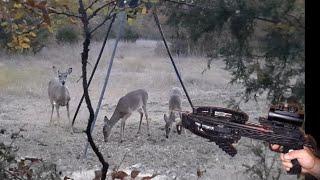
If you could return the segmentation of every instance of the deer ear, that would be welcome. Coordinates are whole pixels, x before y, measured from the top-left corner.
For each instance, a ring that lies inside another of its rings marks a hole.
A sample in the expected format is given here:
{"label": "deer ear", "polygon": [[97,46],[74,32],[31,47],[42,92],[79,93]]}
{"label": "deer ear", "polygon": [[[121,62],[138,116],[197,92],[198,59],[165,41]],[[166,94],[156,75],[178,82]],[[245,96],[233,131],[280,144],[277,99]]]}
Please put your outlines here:
{"label": "deer ear", "polygon": [[57,72],[57,68],[54,66],[52,66],[52,69],[55,74]]}
{"label": "deer ear", "polygon": [[109,120],[107,117],[107,116],[104,117],[104,122],[110,121]]}
{"label": "deer ear", "polygon": [[167,115],[165,113],[164,115],[164,120],[167,124],[168,120]]}
{"label": "deer ear", "polygon": [[69,68],[67,72],[68,72],[69,75],[72,71],[72,68]]}

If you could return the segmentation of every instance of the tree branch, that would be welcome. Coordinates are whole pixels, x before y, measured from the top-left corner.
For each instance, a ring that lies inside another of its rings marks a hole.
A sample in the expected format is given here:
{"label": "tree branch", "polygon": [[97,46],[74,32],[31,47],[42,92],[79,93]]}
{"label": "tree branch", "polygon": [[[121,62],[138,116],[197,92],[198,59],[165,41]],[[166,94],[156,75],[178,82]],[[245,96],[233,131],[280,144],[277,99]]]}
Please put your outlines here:
{"label": "tree branch", "polygon": [[115,5],[111,11],[110,11],[109,15],[107,15],[103,21],[98,25],[94,28],[92,28],[94,29],[89,32],[92,34],[94,32],[103,25],[105,24],[105,22],[112,18],[114,16],[116,16],[116,14],[114,14],[111,16],[110,14],[112,13],[116,6]]}
{"label": "tree branch", "polygon": [[60,12],[53,8],[49,7],[48,9],[48,13],[50,13],[60,15],[64,15],[70,17],[82,18],[81,17],[81,16],[73,14],[66,12]]}
{"label": "tree branch", "polygon": [[275,24],[279,23],[281,21],[277,20],[269,19],[262,17],[252,17],[255,19],[263,21],[268,22]]}
{"label": "tree branch", "polygon": [[92,13],[93,14],[88,17],[89,21],[91,19],[95,16],[96,16],[98,12],[107,6],[109,6],[109,5],[114,3],[117,1],[111,1],[107,3],[96,9],[96,10]]}
{"label": "tree branch", "polygon": [[101,0],[96,0],[94,1],[86,8],[85,7],[85,11],[86,11],[99,1]]}
{"label": "tree branch", "polygon": [[89,20],[86,12],[84,8],[83,1],[79,0],[79,13],[81,16],[81,20],[83,24],[83,29],[85,37],[85,39],[83,43],[83,52],[81,53],[82,65],[82,71],[83,85],[84,95],[87,106],[89,113],[89,117],[87,126],[86,131],[88,141],[93,150],[97,156],[102,165],[103,166],[101,171],[102,175],[101,180],[105,180],[106,178],[107,171],[109,167],[109,164],[105,161],[103,156],[96,145],[95,144],[92,137],[91,130],[92,123],[94,119],[94,111],[92,107],[90,98],[88,90],[87,73],[87,67],[86,69],[88,59],[91,34],[89,30]]}

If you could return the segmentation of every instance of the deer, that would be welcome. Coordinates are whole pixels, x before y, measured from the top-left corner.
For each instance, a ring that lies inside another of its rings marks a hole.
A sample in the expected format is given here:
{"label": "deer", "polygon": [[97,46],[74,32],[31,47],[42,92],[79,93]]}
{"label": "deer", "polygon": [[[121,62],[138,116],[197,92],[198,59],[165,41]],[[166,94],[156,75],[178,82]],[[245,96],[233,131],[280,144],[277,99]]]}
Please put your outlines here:
{"label": "deer", "polygon": [[181,109],[181,104],[182,94],[179,88],[175,87],[171,89],[169,100],[169,115],[168,117],[165,113],[164,115],[165,127],[166,138],[169,138],[169,136],[171,129],[173,123],[176,122],[176,115],[178,112],[180,119],[180,121],[176,123],[176,126],[178,134],[181,134],[182,129],[182,125],[181,118],[182,120]]}
{"label": "deer", "polygon": [[147,126],[148,136],[150,136],[149,125],[149,121],[148,117],[147,108],[148,94],[146,90],[142,89],[138,89],[130,92],[125,95],[119,99],[115,109],[110,119],[108,119],[106,115],[104,118],[104,124],[103,129],[104,141],[107,142],[112,130],[113,126],[121,119],[120,138],[120,143],[124,142],[123,141],[125,126],[126,121],[131,115],[134,111],[138,111],[140,114],[140,119],[139,128],[137,134],[140,134],[142,120],[143,118],[143,114],[145,114],[145,117],[147,122]]}
{"label": "deer", "polygon": [[59,70],[54,66],[53,65],[53,70],[57,77],[50,80],[48,86],[48,93],[51,105],[52,105],[52,108],[50,120],[50,124],[52,124],[52,119],[54,108],[55,106],[56,110],[58,119],[58,121],[60,120],[59,107],[62,106],[66,106],[67,111],[67,115],[70,122],[69,104],[70,98],[71,100],[70,96],[69,91],[65,84],[67,79],[68,75],[70,75],[72,71],[72,67],[68,68],[66,72],[62,72]]}

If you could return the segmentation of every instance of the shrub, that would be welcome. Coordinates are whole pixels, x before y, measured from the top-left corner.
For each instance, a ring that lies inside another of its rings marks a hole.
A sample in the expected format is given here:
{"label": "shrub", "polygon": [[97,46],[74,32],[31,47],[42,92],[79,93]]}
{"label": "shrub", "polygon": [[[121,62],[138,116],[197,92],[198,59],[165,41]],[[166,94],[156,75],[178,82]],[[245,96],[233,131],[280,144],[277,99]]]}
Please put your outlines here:
{"label": "shrub", "polygon": [[79,32],[75,27],[71,26],[66,26],[62,27],[57,30],[56,39],[58,43],[76,43],[79,39]]}
{"label": "shrub", "polygon": [[121,40],[131,42],[136,42],[137,39],[139,39],[139,34],[135,31],[129,28],[126,28],[122,37]]}

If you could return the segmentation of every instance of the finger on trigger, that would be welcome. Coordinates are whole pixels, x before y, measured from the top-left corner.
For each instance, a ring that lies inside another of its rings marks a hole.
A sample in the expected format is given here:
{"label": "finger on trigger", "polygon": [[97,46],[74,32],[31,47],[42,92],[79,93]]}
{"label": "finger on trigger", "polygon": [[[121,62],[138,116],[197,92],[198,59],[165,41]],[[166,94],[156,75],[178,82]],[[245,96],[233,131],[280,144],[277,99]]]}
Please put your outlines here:
{"label": "finger on trigger", "polygon": [[293,166],[294,165],[290,162],[287,162],[283,161],[282,164],[284,167],[292,168]]}

